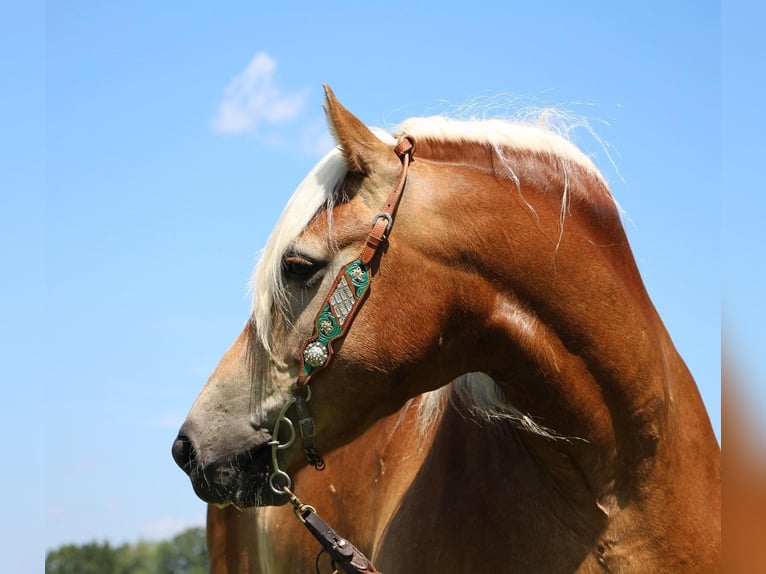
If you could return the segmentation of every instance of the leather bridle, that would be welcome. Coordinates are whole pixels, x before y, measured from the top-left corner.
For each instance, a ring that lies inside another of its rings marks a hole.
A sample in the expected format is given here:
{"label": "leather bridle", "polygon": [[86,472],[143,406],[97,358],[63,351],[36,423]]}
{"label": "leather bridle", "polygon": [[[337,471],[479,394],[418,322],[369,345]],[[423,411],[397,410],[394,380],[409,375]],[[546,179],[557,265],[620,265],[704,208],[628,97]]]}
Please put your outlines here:
{"label": "leather bridle", "polygon": [[[414,139],[402,135],[394,149],[402,164],[398,178],[381,211],[373,217],[372,226],[360,255],[341,269],[337,275],[314,320],[313,334],[301,345],[299,356],[299,374],[292,388],[292,396],[283,407],[276,422],[271,441],[273,471],[269,479],[269,485],[276,494],[288,495],[297,515],[332,558],[334,564],[350,574],[373,573],[378,572],[369,560],[348,541],[342,538],[317,515],[314,508],[301,502],[293,492],[291,479],[278,465],[278,451],[288,449],[295,442],[295,429],[286,414],[291,405],[295,404],[304,452],[308,462],[318,470],[324,469],[325,463],[317,448],[315,423],[308,406],[311,395],[309,384],[314,375],[327,367],[334,357],[333,343],[345,337],[359,309],[369,293],[371,278],[371,264],[390,233],[396,211],[404,189],[415,146]],[[279,443],[279,431],[282,423],[289,427],[291,436],[287,442]],[[286,483],[280,486],[276,480]]]}

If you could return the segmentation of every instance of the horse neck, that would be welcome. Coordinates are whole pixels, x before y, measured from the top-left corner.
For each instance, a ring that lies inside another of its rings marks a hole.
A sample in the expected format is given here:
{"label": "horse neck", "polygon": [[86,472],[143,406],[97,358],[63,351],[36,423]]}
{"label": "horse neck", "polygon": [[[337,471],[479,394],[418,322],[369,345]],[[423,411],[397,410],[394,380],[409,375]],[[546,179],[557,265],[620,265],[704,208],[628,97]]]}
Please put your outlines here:
{"label": "horse neck", "polygon": [[470,346],[462,336],[452,349],[463,348],[465,363],[492,376],[516,409],[528,414],[562,438],[555,441],[526,434],[524,440],[553,474],[562,472],[561,484],[571,484],[570,478],[578,473],[586,479],[579,496],[591,496],[607,516],[647,495],[666,502],[684,476],[697,475],[697,495],[715,497],[719,482],[718,447],[693,379],[677,353],[644,288],[613,201],[600,178],[580,166],[548,162],[533,154],[520,154],[513,164],[517,183],[498,177],[496,167],[424,162],[419,173],[427,190],[447,186],[450,181],[461,181],[461,188],[432,199],[433,212],[442,216],[447,234],[434,238],[428,246],[429,257],[460,265],[474,278],[457,287],[459,300],[469,301],[480,334]]}

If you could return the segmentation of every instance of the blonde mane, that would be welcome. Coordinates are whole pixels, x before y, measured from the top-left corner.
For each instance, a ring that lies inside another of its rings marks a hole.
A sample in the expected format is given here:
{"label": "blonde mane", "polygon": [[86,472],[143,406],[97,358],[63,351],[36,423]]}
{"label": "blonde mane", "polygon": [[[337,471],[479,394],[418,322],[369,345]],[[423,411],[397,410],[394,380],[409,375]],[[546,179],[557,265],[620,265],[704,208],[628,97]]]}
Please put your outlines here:
{"label": "blonde mane", "polygon": [[[456,120],[439,116],[408,119],[398,126],[393,133],[405,133],[417,139],[425,139],[437,143],[470,143],[490,146],[505,167],[507,175],[520,191],[520,183],[512,166],[511,153],[515,151],[538,153],[556,160],[562,170],[565,183],[561,214],[560,234],[563,234],[563,223],[568,209],[569,195],[568,181],[570,166],[577,166],[602,182],[604,190],[608,194],[608,187],[599,171],[588,156],[568,140],[570,129],[559,129],[558,133],[541,125],[549,111],[539,112],[537,124],[492,119],[470,120]],[[259,340],[267,351],[271,348],[272,312],[285,309],[286,297],[281,271],[281,259],[288,248],[318,212],[323,209],[332,210],[336,190],[348,173],[341,151],[336,148],[329,152],[309,173],[297,188],[285,207],[264,248],[251,280],[251,290],[253,294],[252,317]],[[375,130],[379,138],[393,145],[394,137],[380,130]]]}
{"label": "blonde mane", "polygon": [[[320,210],[332,210],[337,190],[347,175],[347,168],[341,149],[335,148],[319,161],[297,188],[284,209],[266,244],[251,280],[253,296],[252,319],[259,342],[267,352],[271,352],[273,312],[284,314],[287,298],[281,271],[282,256]],[[405,133],[419,140],[428,140],[434,144],[467,143],[488,146],[494,151],[506,171],[505,175],[520,189],[520,182],[512,166],[512,154],[519,151],[540,154],[554,160],[563,172],[564,184],[560,232],[568,209],[569,175],[571,166],[576,166],[601,182],[607,195],[611,199],[606,183],[591,159],[566,138],[568,129],[562,135],[538,125],[490,119],[463,121],[436,116],[409,119],[396,128],[395,133]],[[490,422],[501,420],[511,421],[518,428],[553,439],[558,437],[555,432],[543,427],[508,403],[499,388],[491,378],[481,373],[470,373],[444,387],[423,396],[417,409],[423,432],[436,420],[444,405],[446,396],[480,419]],[[375,135],[393,146],[395,140],[393,136],[378,130]]]}
{"label": "blonde mane", "polygon": [[585,154],[567,138],[571,130],[563,128],[556,130],[544,121],[549,115],[542,113],[537,123],[516,122],[497,119],[467,120],[458,120],[440,116],[410,118],[398,126],[397,133],[412,135],[416,141],[422,139],[445,143],[450,142],[478,144],[491,147],[509,170],[513,173],[507,157],[509,151],[532,152],[560,160],[565,165],[572,164],[577,165],[595,176],[606,186],[606,182],[590,158]]}
{"label": "blonde mane", "polygon": [[271,348],[271,319],[274,309],[284,309],[286,304],[285,286],[282,280],[281,265],[283,255],[306,226],[321,209],[332,210],[335,189],[343,180],[347,172],[345,161],[339,148],[334,148],[309,172],[297,188],[285,207],[262,252],[251,279],[250,288],[253,294],[252,309],[252,318],[260,342],[268,352]]}

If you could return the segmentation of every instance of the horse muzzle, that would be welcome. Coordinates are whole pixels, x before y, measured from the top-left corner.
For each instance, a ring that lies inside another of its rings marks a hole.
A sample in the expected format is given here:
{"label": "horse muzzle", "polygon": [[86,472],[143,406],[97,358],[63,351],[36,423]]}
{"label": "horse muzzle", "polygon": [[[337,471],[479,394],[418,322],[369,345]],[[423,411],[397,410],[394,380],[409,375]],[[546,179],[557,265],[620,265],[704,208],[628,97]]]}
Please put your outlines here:
{"label": "horse muzzle", "polygon": [[217,453],[210,447],[205,448],[196,441],[193,429],[185,424],[172,445],[172,455],[178,465],[190,478],[195,494],[204,501],[222,506],[233,505],[239,508],[258,506],[278,506],[288,502],[288,497],[274,492],[269,485],[269,478],[273,471],[269,443],[271,435],[267,430],[250,430],[251,434],[244,449],[236,451],[226,448]]}

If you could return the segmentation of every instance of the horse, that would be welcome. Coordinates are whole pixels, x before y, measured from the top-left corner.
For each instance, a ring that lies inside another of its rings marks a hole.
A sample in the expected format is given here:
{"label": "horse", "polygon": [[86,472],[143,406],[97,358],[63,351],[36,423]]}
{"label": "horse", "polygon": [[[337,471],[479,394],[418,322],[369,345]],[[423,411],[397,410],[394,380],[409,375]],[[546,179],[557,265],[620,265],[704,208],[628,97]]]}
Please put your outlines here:
{"label": "horse", "polygon": [[[173,444],[173,455],[203,501],[238,508],[211,512],[242,522],[223,555],[220,572],[292,572],[312,570],[319,546],[295,532],[318,511],[346,538],[335,537],[336,549],[347,541],[368,560],[354,572],[415,572],[711,572],[720,570],[720,450],[695,382],[646,292],[607,182],[589,158],[566,139],[541,127],[494,120],[459,121],[438,117],[409,119],[399,126],[397,138],[369,129],[326,88],[326,116],[337,147],[316,165],[294,192],[270,237],[253,275],[253,314],[200,393]],[[216,546],[216,524],[211,525],[211,544]]]}

